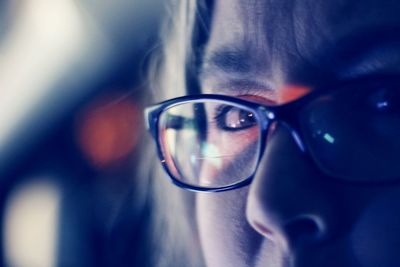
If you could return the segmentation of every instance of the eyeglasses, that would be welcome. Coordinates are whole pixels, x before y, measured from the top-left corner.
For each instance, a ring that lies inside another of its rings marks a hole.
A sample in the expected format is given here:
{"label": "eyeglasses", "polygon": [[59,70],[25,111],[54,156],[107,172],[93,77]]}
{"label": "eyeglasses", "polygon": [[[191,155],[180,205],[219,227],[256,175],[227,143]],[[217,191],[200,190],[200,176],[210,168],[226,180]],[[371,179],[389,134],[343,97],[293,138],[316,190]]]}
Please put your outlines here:
{"label": "eyeglasses", "polygon": [[254,176],[266,145],[268,146],[268,133],[273,123],[278,121],[287,125],[297,145],[304,153],[308,153],[321,172],[330,177],[344,181],[358,183],[377,183],[393,181],[400,177],[400,79],[395,77],[361,79],[315,90],[299,99],[281,106],[269,106],[235,97],[208,94],[182,97],[171,99],[146,109],[148,126],[157,144],[159,157],[166,171],[176,185],[193,191],[225,191],[248,185]]}

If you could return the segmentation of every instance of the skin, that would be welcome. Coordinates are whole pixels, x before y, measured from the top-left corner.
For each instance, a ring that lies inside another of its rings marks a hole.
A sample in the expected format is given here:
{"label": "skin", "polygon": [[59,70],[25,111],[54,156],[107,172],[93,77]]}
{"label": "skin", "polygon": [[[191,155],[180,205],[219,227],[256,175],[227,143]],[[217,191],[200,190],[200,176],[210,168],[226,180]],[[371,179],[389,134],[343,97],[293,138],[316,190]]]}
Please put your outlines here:
{"label": "skin", "polygon": [[[196,194],[197,218],[200,238],[207,266],[212,267],[230,266],[235,267],[255,266],[314,267],[377,267],[391,267],[400,266],[398,252],[400,248],[400,184],[366,185],[352,184],[330,178],[321,173],[308,155],[300,151],[285,125],[278,123],[274,127],[255,178],[250,186],[229,192],[210,194]],[[240,96],[255,96],[260,102],[280,104],[294,99],[315,88],[336,82],[381,73],[400,73],[400,42],[395,33],[400,29],[400,3],[396,1],[376,0],[311,0],[307,1],[267,0],[216,0],[209,40],[204,57],[204,64],[200,78],[204,92]]]}

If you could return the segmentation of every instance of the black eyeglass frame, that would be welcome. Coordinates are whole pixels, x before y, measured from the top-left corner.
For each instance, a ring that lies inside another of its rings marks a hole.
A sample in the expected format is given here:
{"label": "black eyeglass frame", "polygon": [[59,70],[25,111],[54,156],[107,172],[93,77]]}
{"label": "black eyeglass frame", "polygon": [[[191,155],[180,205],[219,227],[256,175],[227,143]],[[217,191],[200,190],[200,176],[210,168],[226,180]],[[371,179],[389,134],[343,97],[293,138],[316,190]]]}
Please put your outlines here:
{"label": "black eyeglass frame", "polygon": [[[174,98],[149,107],[145,109],[145,115],[148,129],[155,140],[157,147],[157,153],[163,167],[175,185],[190,191],[203,192],[221,192],[236,189],[250,184],[258,168],[261,159],[265,150],[269,128],[274,122],[280,122],[285,124],[289,130],[291,135],[302,153],[309,154],[306,147],[301,127],[299,112],[304,106],[321,96],[356,85],[368,85],[368,83],[383,81],[386,86],[389,83],[395,83],[400,85],[400,77],[391,75],[380,75],[371,77],[357,79],[343,82],[324,88],[316,89],[294,101],[280,105],[265,105],[236,97],[216,94],[209,94],[191,95]],[[225,102],[253,111],[259,121],[260,129],[260,148],[256,166],[253,173],[248,177],[236,183],[230,185],[219,187],[200,187],[184,183],[175,177],[169,169],[166,162],[159,140],[159,135],[158,126],[160,115],[166,110],[175,106],[187,103],[203,102],[205,101],[218,101]],[[335,177],[335,175],[324,169],[312,155],[310,155],[318,169],[329,176]]]}

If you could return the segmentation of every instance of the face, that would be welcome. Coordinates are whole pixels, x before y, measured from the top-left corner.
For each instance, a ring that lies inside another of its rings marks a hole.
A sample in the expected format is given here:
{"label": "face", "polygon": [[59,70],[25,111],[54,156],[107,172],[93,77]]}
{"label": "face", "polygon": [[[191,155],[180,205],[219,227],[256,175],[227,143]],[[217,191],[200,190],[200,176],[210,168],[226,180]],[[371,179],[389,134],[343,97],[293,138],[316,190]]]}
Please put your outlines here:
{"label": "face", "polygon": [[[321,173],[309,157],[300,151],[286,125],[277,123],[271,132],[258,170],[251,185],[237,190],[212,194],[197,194],[197,216],[199,231],[207,266],[211,267],[230,266],[238,267],[251,266],[361,267],[389,267],[400,266],[399,248],[400,242],[400,184],[364,185],[348,183],[332,179]],[[379,0],[328,0],[322,1],[250,0],[216,0],[209,41],[207,45],[200,79],[204,93],[214,93],[249,98],[265,104],[281,104],[297,98],[316,88],[342,81],[383,73],[400,73],[400,39],[397,35],[400,29],[400,5],[397,1]]]}

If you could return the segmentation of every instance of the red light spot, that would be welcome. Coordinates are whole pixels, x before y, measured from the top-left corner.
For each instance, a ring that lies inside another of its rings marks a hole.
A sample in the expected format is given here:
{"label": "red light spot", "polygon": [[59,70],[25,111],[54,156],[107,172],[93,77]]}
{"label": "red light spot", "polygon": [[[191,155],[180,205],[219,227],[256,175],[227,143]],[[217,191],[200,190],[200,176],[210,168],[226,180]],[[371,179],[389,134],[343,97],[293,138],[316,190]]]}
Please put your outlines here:
{"label": "red light spot", "polygon": [[126,158],[133,150],[138,141],[141,132],[143,128],[141,118],[141,113],[137,105],[131,99],[117,100],[115,97],[109,96],[95,101],[78,117],[78,142],[84,154],[94,165],[107,166]]}

